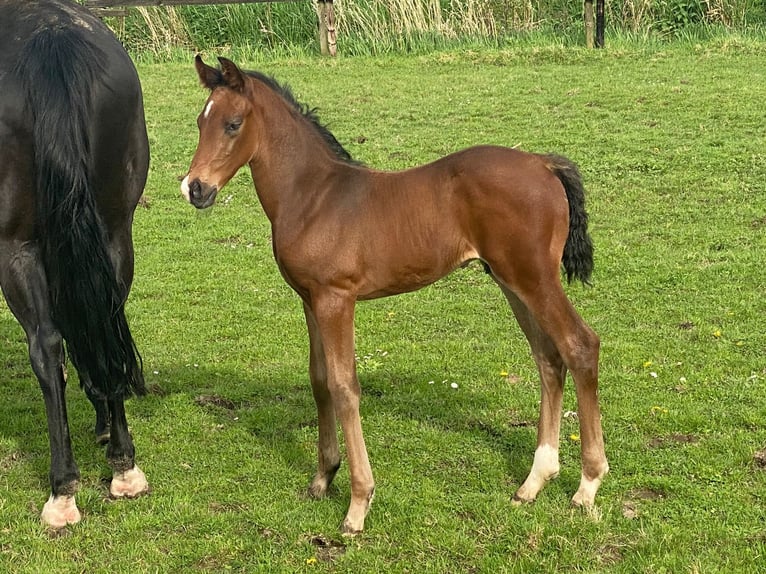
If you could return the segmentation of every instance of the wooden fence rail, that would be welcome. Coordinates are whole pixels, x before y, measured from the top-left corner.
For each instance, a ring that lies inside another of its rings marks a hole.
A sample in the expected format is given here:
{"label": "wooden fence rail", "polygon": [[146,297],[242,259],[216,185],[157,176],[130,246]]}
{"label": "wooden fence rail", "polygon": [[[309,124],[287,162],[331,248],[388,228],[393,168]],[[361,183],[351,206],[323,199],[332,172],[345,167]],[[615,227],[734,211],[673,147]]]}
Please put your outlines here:
{"label": "wooden fence rail", "polygon": [[[307,1],[305,0],[84,0],[83,5],[99,16],[117,16],[124,17],[127,13],[127,7],[162,7],[188,5],[245,4],[250,3],[285,2]],[[337,49],[333,0],[318,0],[317,8],[320,50],[323,55],[335,56]]]}

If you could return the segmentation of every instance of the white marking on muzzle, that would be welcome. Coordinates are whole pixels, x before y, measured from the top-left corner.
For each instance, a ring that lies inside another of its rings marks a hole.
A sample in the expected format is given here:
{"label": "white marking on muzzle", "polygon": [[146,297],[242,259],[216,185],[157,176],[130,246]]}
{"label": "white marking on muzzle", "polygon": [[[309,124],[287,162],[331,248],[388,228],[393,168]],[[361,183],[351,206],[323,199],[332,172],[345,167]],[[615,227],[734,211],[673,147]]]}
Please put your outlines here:
{"label": "white marking on muzzle", "polygon": [[188,175],[182,180],[181,184],[180,189],[181,187],[181,192],[185,199],[189,202],[191,202],[190,198],[189,183],[189,177]]}

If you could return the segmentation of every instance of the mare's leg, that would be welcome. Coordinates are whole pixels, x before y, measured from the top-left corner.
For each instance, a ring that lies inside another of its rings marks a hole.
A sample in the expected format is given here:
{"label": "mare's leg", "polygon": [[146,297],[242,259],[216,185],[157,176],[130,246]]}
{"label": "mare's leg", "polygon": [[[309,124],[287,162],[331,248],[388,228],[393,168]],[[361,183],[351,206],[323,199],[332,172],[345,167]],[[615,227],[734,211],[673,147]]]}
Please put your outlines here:
{"label": "mare's leg", "polygon": [[111,430],[110,437],[106,452],[107,459],[113,469],[113,477],[110,487],[110,495],[115,498],[134,498],[149,491],[148,482],[143,472],[135,463],[135,453],[133,443],[128,430],[128,426],[124,406],[123,398],[116,398],[107,400],[111,422]]}
{"label": "mare's leg", "polygon": [[95,433],[96,441],[98,445],[106,445],[110,439],[110,428],[111,424],[108,406],[106,399],[97,395],[92,389],[88,374],[83,371],[78,371],[79,376],[83,384],[86,395],[93,406],[96,414]]}
{"label": "mare's leg", "polygon": [[[105,401],[108,408],[108,419],[110,426],[106,457],[113,470],[113,478],[110,487],[111,496],[117,498],[133,498],[149,491],[149,485],[143,472],[135,463],[135,450],[128,427],[123,398],[113,398]],[[110,229],[109,250],[118,280],[122,288],[123,298],[126,299],[131,287],[133,278],[134,262],[130,217],[126,217],[124,224]],[[99,406],[95,404],[98,424]]]}
{"label": "mare's leg", "polygon": [[55,529],[80,521],[80,514],[75,502],[75,494],[79,486],[79,472],[73,456],[67,418],[65,395],[64,353],[61,335],[53,324],[46,278],[40,258],[38,246],[32,242],[1,241],[0,246],[0,283],[9,306],[25,331],[28,341],[30,362],[42,390],[46,408],[51,457],[50,480],[52,494],[42,510],[42,521]]}
{"label": "mare's leg", "polygon": [[341,529],[345,535],[361,532],[374,494],[374,482],[362,431],[359,411],[360,395],[361,391],[356,372],[354,354],[354,311],[355,301],[351,296],[328,292],[312,294],[311,307],[325,353],[327,373],[327,386],[344,434],[351,481],[351,502]]}
{"label": "mare's leg", "polygon": [[310,358],[309,371],[313,394],[318,412],[318,468],[309,488],[309,494],[317,499],[325,495],[340,465],[340,456],[337,436],[335,411],[332,398],[328,388],[327,379],[327,371],[323,346],[316,320],[310,308],[304,303],[304,307],[310,342]]}
{"label": "mare's leg", "polygon": [[541,382],[541,398],[536,449],[532,468],[528,476],[514,496],[514,502],[532,502],[539,492],[548,481],[559,476],[559,440],[564,381],[566,374],[566,368],[560,355],[553,342],[541,329],[524,304],[503,284],[498,282],[511,306],[515,316],[528,341],[537,366]]}
{"label": "mare's leg", "polygon": [[[558,266],[547,271],[528,269],[513,282],[495,271],[503,266],[494,266],[490,263],[494,275],[504,288],[513,292],[526,307],[529,314],[554,345],[574,380],[578,404],[578,416],[580,423],[582,470],[580,486],[572,501],[577,506],[593,506],[596,493],[608,469],[604,446],[597,392],[598,382],[598,361],[600,340],[576,312],[564,293],[558,274]],[[518,494],[519,498],[531,498],[533,488],[526,490],[524,485]],[[560,413],[560,397],[558,409]]]}

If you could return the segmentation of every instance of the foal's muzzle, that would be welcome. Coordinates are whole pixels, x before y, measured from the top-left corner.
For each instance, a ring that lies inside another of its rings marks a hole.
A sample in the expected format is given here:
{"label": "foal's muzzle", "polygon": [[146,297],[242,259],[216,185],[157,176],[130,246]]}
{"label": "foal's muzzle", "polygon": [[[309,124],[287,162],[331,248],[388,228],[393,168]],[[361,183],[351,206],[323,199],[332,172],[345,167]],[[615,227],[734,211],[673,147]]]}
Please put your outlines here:
{"label": "foal's muzzle", "polygon": [[218,190],[216,186],[212,186],[201,182],[198,178],[188,182],[188,175],[182,184],[182,192],[192,205],[199,209],[203,209],[212,206],[215,201]]}

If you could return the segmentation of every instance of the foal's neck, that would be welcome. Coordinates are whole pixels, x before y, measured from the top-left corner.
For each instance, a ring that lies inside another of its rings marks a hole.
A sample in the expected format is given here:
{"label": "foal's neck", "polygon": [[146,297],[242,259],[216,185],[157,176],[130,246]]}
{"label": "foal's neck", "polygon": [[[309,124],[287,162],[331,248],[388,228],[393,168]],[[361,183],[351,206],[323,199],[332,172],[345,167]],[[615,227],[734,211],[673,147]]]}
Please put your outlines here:
{"label": "foal's neck", "polygon": [[257,194],[267,216],[274,225],[282,213],[288,211],[292,214],[299,213],[322,179],[339,165],[338,159],[308,119],[280,96],[253,79],[255,96],[255,112],[258,116],[256,123],[257,134],[254,146],[255,152],[249,165]]}

